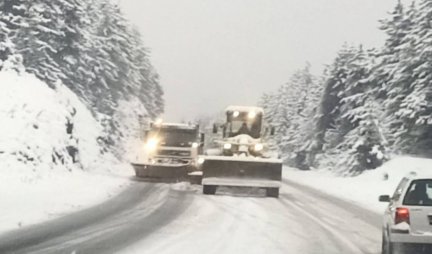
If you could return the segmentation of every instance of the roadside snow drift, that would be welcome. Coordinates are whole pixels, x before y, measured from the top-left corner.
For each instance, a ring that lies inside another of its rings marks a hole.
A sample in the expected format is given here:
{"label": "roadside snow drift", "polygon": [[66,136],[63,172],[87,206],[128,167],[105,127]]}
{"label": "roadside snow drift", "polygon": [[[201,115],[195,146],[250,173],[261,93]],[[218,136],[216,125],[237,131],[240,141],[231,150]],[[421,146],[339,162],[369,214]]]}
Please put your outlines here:
{"label": "roadside snow drift", "polygon": [[121,169],[129,174],[129,168],[121,165],[119,161],[109,153],[102,153],[102,146],[98,143],[98,139],[102,134],[102,128],[98,122],[78,97],[65,86],[59,83],[53,90],[32,75],[9,70],[0,72],[0,178],[2,182],[0,186],[0,232],[37,222],[99,202],[118,191],[120,186],[125,184],[125,177],[112,173],[117,172]]}
{"label": "roadside snow drift", "polygon": [[[17,72],[0,72],[0,116],[1,120],[0,129],[0,150],[2,171],[15,171],[20,170],[37,172],[42,174],[54,168],[58,169],[69,170],[80,168],[90,168],[98,165],[101,156],[100,149],[97,139],[101,132],[99,125],[86,108],[70,90],[61,84],[57,85],[56,90],[50,89],[47,85],[28,74],[17,75]],[[106,155],[105,159],[112,160],[113,158]]]}
{"label": "roadside snow drift", "polygon": [[375,170],[367,171],[356,177],[339,177],[326,170],[310,171],[302,171],[286,168],[284,171],[284,177],[291,180],[307,185],[322,191],[353,202],[358,204],[368,209],[381,214],[387,205],[387,203],[380,203],[378,200],[379,195],[392,195],[401,179],[412,172],[422,173],[423,172],[432,172],[432,159],[417,158],[411,157],[397,157],[385,163],[382,167]]}

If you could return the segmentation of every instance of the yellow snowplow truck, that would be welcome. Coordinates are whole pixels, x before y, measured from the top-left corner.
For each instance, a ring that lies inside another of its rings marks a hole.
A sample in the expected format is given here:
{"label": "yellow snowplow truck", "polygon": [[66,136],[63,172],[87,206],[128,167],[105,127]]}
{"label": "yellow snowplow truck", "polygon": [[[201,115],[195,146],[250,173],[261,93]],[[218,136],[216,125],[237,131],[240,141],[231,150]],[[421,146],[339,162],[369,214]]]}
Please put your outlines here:
{"label": "yellow snowplow truck", "polygon": [[199,126],[194,124],[164,123],[158,121],[150,124],[150,129],[145,132],[144,139],[143,150],[139,156],[137,162],[132,163],[137,178],[145,181],[158,182],[176,182],[189,180],[189,175],[197,170],[197,159],[199,154],[202,154],[204,138],[204,135],[199,132]]}
{"label": "yellow snowplow truck", "polygon": [[282,161],[275,156],[271,154],[265,141],[265,137],[274,134],[274,128],[263,128],[263,109],[258,107],[234,106],[230,106],[225,110],[226,116],[226,122],[219,126],[214,124],[213,133],[218,133],[221,128],[222,132],[220,139],[216,141],[217,148],[208,150],[205,156],[200,157],[200,161],[203,177],[202,175],[203,194],[215,194],[218,186],[228,186],[251,187],[261,188],[266,190],[266,195],[270,197],[278,197],[281,183],[282,173]]}

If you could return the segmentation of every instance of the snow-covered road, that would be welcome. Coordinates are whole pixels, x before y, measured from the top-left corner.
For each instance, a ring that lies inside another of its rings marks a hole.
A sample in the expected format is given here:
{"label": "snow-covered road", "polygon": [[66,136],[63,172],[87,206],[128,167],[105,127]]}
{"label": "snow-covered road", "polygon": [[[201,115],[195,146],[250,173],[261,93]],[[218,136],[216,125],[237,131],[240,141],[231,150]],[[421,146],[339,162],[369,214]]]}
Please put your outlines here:
{"label": "snow-covered road", "polygon": [[381,236],[380,227],[380,215],[307,187],[284,180],[280,199],[265,198],[262,192],[257,191],[246,193],[234,192],[229,189],[222,190],[224,195],[208,196],[201,195],[200,186],[188,186],[184,184],[152,184],[138,182],[117,197],[97,207],[50,222],[0,236],[0,253],[126,253],[258,253],[379,253]]}
{"label": "snow-covered road", "polygon": [[280,199],[265,198],[258,192],[232,196],[227,195],[206,196],[195,194],[192,204],[173,222],[155,232],[145,239],[123,250],[123,254],[140,253],[271,253],[327,253],[331,254],[342,253],[380,253],[380,216],[369,211],[303,186],[285,180]]}

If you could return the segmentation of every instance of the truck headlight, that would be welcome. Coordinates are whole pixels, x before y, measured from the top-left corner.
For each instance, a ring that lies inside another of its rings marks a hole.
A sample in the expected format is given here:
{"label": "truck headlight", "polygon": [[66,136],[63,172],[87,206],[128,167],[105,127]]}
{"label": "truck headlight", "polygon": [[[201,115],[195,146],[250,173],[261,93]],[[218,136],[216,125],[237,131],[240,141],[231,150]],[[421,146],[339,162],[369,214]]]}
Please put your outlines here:
{"label": "truck headlight", "polygon": [[152,152],[156,150],[159,142],[159,140],[155,138],[150,138],[145,145],[146,150],[150,152]]}
{"label": "truck headlight", "polygon": [[232,148],[232,144],[228,143],[225,143],[223,147],[225,150],[230,150]]}
{"label": "truck headlight", "polygon": [[198,158],[197,163],[200,165],[204,163],[205,161],[205,159],[203,158]]}
{"label": "truck headlight", "polygon": [[250,119],[254,119],[256,117],[257,113],[254,111],[250,111],[248,114],[248,118]]}
{"label": "truck headlight", "polygon": [[153,123],[157,126],[161,126],[163,122],[164,121],[160,118],[156,119],[157,120]]}
{"label": "truck headlight", "polygon": [[196,142],[195,142],[193,143],[192,144],[192,148],[198,148],[199,146],[200,145]]}
{"label": "truck headlight", "polygon": [[263,144],[255,144],[254,149],[254,151],[258,151],[256,152],[262,151],[264,147]]}

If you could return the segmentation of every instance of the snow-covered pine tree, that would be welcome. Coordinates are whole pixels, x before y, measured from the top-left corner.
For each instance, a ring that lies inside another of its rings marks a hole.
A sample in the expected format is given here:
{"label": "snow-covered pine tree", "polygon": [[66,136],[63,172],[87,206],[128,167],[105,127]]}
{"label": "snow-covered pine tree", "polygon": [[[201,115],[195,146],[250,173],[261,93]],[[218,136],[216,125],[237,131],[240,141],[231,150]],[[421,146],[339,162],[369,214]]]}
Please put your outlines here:
{"label": "snow-covered pine tree", "polygon": [[432,112],[431,103],[431,93],[430,93],[432,77],[430,70],[432,66],[432,52],[430,44],[432,40],[432,29],[430,25],[432,12],[432,1],[422,0],[419,4],[418,8],[413,4],[407,12],[405,20],[407,24],[411,24],[407,28],[407,34],[403,39],[398,47],[399,61],[392,73],[395,73],[390,81],[387,89],[389,95],[386,100],[386,104],[388,112],[386,120],[390,127],[395,150],[399,152],[421,154],[430,154],[432,143],[432,125],[430,116]]}
{"label": "snow-covered pine tree", "polygon": [[344,45],[334,62],[329,68],[324,94],[321,104],[321,112],[318,118],[317,125],[317,147],[322,149],[325,154],[333,158],[330,163],[337,168],[341,168],[343,173],[356,174],[361,172],[366,169],[375,168],[381,164],[384,158],[383,154],[383,150],[381,129],[377,120],[374,107],[371,107],[369,101],[374,101],[376,97],[371,93],[376,85],[371,78],[371,72],[373,64],[373,58],[361,47],[357,48],[346,45]]}
{"label": "snow-covered pine tree", "polygon": [[410,88],[409,84],[413,81],[413,64],[412,60],[415,55],[414,46],[417,40],[413,33],[416,21],[417,10],[414,3],[406,10],[399,1],[392,14],[387,20],[382,21],[383,26],[381,28],[387,35],[386,43],[380,53],[378,53],[377,62],[372,73],[372,77],[377,84],[375,91],[373,93],[379,95],[378,99],[383,101],[383,105],[386,112],[383,118],[383,131],[388,141],[388,146],[395,152],[402,151],[406,146],[398,141],[402,141],[400,131],[402,127],[403,123],[396,113],[400,108],[403,101],[410,92]]}
{"label": "snow-covered pine tree", "polygon": [[82,47],[84,41],[76,39],[84,30],[83,26],[77,27],[72,24],[81,22],[81,17],[85,17],[84,4],[83,0],[64,0],[54,1],[36,0],[32,1],[28,0],[21,0],[17,1],[8,1],[6,11],[9,17],[8,26],[13,28],[10,38],[14,45],[17,52],[23,55],[25,67],[27,71],[33,73],[53,87],[59,79],[65,82],[74,83],[74,87],[80,84],[70,79],[76,76],[76,72],[72,75],[67,75],[67,65],[73,61],[73,56],[77,54],[77,48]]}
{"label": "snow-covered pine tree", "polygon": [[2,63],[8,59],[11,55],[16,53],[14,44],[11,39],[11,37],[22,22],[24,13],[22,7],[23,0],[5,0],[0,2],[0,69],[2,69]]}
{"label": "snow-covered pine tree", "polygon": [[163,91],[159,83],[158,76],[151,64],[138,32],[132,29],[132,25],[125,19],[118,6],[110,0],[60,0],[56,1],[42,0],[6,0],[0,2],[0,59],[6,58],[12,51],[22,55],[26,71],[31,72],[55,89],[58,80],[60,80],[85,101],[94,114],[105,125],[107,138],[100,138],[110,145],[119,142],[122,136],[120,123],[112,118],[120,110],[125,110],[125,101],[131,101],[136,106],[134,112],[145,117],[154,117],[163,111]]}
{"label": "snow-covered pine tree", "polygon": [[274,102],[275,95],[271,93],[264,93],[259,99],[258,105],[263,108],[265,114],[264,115],[264,119],[263,119],[266,125],[273,126],[273,120],[275,113],[276,112],[274,106],[276,105],[272,102]]}
{"label": "snow-covered pine tree", "polygon": [[[326,78],[324,82],[324,89],[318,112],[318,116],[316,120],[316,140],[317,152],[325,150],[328,146],[333,147],[341,141],[341,137],[343,137],[344,133],[339,133],[340,130],[337,127],[337,119],[341,113],[340,109],[342,102],[342,95],[345,89],[345,86],[348,75],[348,70],[347,66],[355,54],[355,49],[347,44],[344,44],[340,51],[338,52],[333,64],[327,67],[326,74]],[[332,135],[331,141],[329,138],[329,131]]]}
{"label": "snow-covered pine tree", "polygon": [[334,148],[326,152],[334,156],[336,172],[343,175],[357,175],[365,170],[374,169],[382,165],[386,158],[384,144],[385,142],[380,125],[378,113],[375,108],[380,106],[373,100],[367,100],[362,107],[357,108],[356,112],[360,118],[358,121],[358,126],[350,131],[344,136],[343,141]]}
{"label": "snow-covered pine tree", "polygon": [[[7,27],[5,23],[0,19],[0,70],[2,69],[2,65],[5,60],[12,54],[12,50],[13,46],[9,38],[9,32]],[[0,17],[4,16],[3,15],[1,11],[0,12]]]}
{"label": "snow-covered pine tree", "polygon": [[[313,76],[310,72],[310,67],[308,63],[305,68],[294,73],[289,82],[283,85],[273,94],[265,94],[261,99],[260,104],[264,109],[267,115],[265,120],[270,125],[276,127],[276,134],[273,140],[276,144],[284,160],[291,162],[297,166],[307,168],[304,155],[308,148],[308,142],[313,134],[311,126],[313,117],[316,112],[316,103],[321,93],[318,84]],[[303,159],[299,162],[300,152]]]}
{"label": "snow-covered pine tree", "polygon": [[432,40],[432,29],[431,25],[432,17],[432,2],[424,0],[419,2],[419,7],[414,16],[415,22],[415,26],[411,29],[410,38],[409,50],[405,50],[404,59],[405,57],[404,65],[405,69],[411,70],[411,79],[406,88],[407,94],[400,103],[399,109],[395,114],[400,120],[400,125],[396,132],[397,140],[396,145],[400,147],[402,151],[420,154],[429,154],[432,150],[432,84],[432,75],[430,71],[432,67],[432,48],[430,44]]}
{"label": "snow-covered pine tree", "polygon": [[135,91],[136,95],[145,106],[147,108],[151,118],[155,118],[159,116],[163,113],[164,102],[163,97],[163,92],[162,88],[159,83],[159,77],[158,75],[150,63],[148,50],[142,46],[143,44],[139,32],[133,29],[133,38],[135,47],[134,54],[134,62],[137,67],[136,71],[138,76]]}
{"label": "snow-covered pine tree", "polygon": [[387,36],[384,46],[380,51],[375,52],[376,63],[373,67],[371,77],[377,85],[374,89],[374,92],[378,98],[387,98],[389,94],[388,84],[395,75],[394,71],[398,64],[400,59],[400,46],[404,44],[406,40],[406,37],[412,25],[412,21],[409,19],[409,15],[406,14],[403,4],[399,1],[387,19],[380,20],[381,25],[380,28]]}
{"label": "snow-covered pine tree", "polygon": [[64,24],[62,21],[62,13],[58,1],[36,0],[32,1],[28,0],[23,2],[20,8],[24,11],[24,21],[20,23],[15,35],[13,36],[13,40],[19,53],[23,55],[24,59],[24,64],[27,71],[32,73],[42,80],[43,80],[53,87],[58,80],[64,78],[61,68],[55,59],[57,56],[60,42],[64,40],[64,34],[62,31]]}
{"label": "snow-covered pine tree", "polygon": [[91,0],[62,0],[60,7],[62,13],[64,25],[62,28],[62,32],[64,35],[64,40],[59,43],[58,53],[56,59],[55,59],[61,67],[65,77],[62,81],[74,92],[87,102],[91,101],[92,88],[90,85],[90,81],[95,79],[95,75],[92,71],[94,62],[89,53],[92,48],[91,46],[94,41],[92,34],[92,24],[90,15],[94,14],[89,11],[89,7],[93,4]]}
{"label": "snow-covered pine tree", "polygon": [[285,86],[285,97],[282,103],[283,108],[282,111],[284,115],[286,123],[286,127],[281,145],[284,151],[290,153],[296,152],[303,144],[304,138],[306,136],[304,132],[307,126],[306,122],[310,119],[312,110],[310,102],[313,98],[312,93],[316,84],[315,79],[310,72],[310,67],[308,64],[304,69],[300,70],[293,75],[290,80]]}

